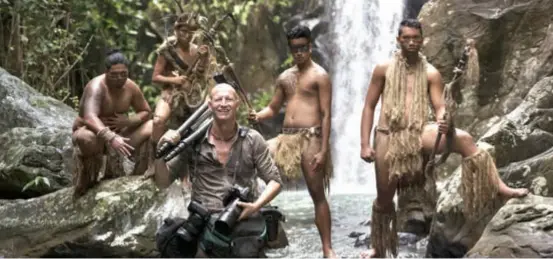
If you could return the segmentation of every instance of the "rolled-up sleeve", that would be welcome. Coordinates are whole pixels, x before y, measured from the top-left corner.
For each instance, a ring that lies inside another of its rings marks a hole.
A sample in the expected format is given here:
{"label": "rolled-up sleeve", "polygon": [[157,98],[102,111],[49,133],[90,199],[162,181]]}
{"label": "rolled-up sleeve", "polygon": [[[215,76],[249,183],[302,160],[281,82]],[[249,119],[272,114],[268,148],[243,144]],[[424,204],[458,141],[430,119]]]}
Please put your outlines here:
{"label": "rolled-up sleeve", "polygon": [[277,167],[274,161],[271,156],[267,145],[263,137],[258,132],[252,133],[253,156],[256,169],[259,177],[267,183],[272,180],[282,184],[281,176]]}

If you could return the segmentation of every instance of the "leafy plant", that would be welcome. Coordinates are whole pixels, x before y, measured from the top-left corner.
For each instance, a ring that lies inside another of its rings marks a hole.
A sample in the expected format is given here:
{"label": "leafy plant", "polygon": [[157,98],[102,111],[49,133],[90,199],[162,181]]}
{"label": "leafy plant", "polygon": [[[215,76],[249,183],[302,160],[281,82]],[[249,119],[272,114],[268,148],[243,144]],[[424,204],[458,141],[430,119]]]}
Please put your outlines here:
{"label": "leafy plant", "polygon": [[49,179],[45,177],[41,176],[38,176],[26,184],[25,185],[22,189],[22,192],[24,192],[28,189],[32,187],[37,187],[41,185],[44,185],[49,188],[50,187],[51,187]]}
{"label": "leafy plant", "polygon": [[[249,99],[251,103],[254,110],[258,112],[269,104],[272,98],[273,93],[273,89],[258,89],[254,94],[250,95]],[[249,111],[247,105],[243,102],[239,108],[238,113],[238,121],[240,125],[254,126],[248,121],[248,117]]]}
{"label": "leafy plant", "polygon": [[[104,0],[92,1],[70,0],[0,0],[0,66],[22,79],[42,93],[63,101],[76,109],[84,87],[89,80],[104,72],[103,60],[106,49],[117,48],[124,52],[130,62],[130,75],[141,87],[149,103],[153,107],[161,89],[151,83],[152,68],[156,58],[155,49],[171,32],[171,20],[177,12],[178,8],[174,0]],[[237,46],[243,39],[240,30],[246,27],[250,16],[258,6],[263,5],[279,15],[274,17],[277,23],[287,16],[278,10],[290,7],[294,1],[288,0],[268,0],[258,4],[253,0],[189,0],[183,9],[196,11],[205,16],[211,21],[229,12],[233,13],[238,23],[238,30],[227,23],[219,36],[221,46],[230,54],[237,50]]]}

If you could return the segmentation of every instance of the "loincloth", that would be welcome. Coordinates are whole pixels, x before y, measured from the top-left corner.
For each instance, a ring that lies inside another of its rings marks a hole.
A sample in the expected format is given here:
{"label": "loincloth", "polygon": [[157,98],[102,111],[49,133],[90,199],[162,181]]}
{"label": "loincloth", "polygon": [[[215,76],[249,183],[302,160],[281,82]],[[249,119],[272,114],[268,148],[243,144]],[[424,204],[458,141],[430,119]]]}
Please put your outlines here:
{"label": "loincloth", "polygon": [[[276,164],[279,168],[284,177],[290,180],[296,180],[300,178],[302,174],[301,164],[302,158],[309,157],[312,159],[320,150],[322,143],[319,142],[322,136],[321,133],[321,126],[306,128],[283,128],[281,133],[276,138],[276,144],[274,158]],[[327,154],[323,168],[325,190],[328,186],[333,174],[333,170],[330,149]]]}
{"label": "loincloth", "polygon": [[[101,145],[103,147],[101,151],[97,153],[92,157],[101,156],[101,161],[99,167],[100,171],[90,172],[85,172],[82,170],[88,171],[85,165],[81,170],[75,170],[75,174],[82,174],[82,173],[95,175],[95,179],[99,179],[101,175],[105,178],[112,178],[125,175],[125,172],[123,164],[125,159],[115,150],[108,144],[96,136],[97,145]],[[88,157],[84,157],[80,146],[78,145],[77,138],[79,138],[80,134],[84,134],[84,130],[88,130],[86,126],[82,126],[73,132],[72,139],[73,156],[74,164],[86,164],[90,161]],[[97,159],[89,162],[95,163],[98,163]],[[140,152],[133,152],[137,154]]]}
{"label": "loincloth", "polygon": [[[408,189],[412,187],[416,188],[420,188],[425,184],[427,179],[432,179],[436,178],[432,175],[424,175],[424,168],[429,158],[429,154],[425,153],[422,149],[422,134],[421,137],[421,150],[419,151],[422,157],[422,162],[420,166],[417,171],[413,172],[405,172],[400,175],[397,175],[396,177],[398,181],[398,189],[404,189],[401,191],[408,191]],[[381,133],[387,137],[390,135],[390,130],[388,127],[376,126],[374,133],[374,140],[373,147],[376,152],[377,138],[377,133]],[[430,121],[424,124],[423,128],[430,125],[434,125],[437,123]],[[385,159],[386,167],[389,168],[389,160]],[[386,145],[384,152],[388,152],[389,144]]]}

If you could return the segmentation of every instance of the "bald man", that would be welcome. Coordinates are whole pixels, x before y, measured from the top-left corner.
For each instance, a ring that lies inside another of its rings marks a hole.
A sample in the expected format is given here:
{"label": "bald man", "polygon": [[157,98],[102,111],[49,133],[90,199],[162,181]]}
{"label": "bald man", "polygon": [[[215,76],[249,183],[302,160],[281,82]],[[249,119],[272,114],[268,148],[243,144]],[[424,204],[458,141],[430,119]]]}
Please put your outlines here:
{"label": "bald man", "polygon": [[[234,184],[251,189],[249,200],[254,202],[241,202],[237,204],[243,208],[239,220],[246,220],[250,217],[259,217],[258,210],[275,198],[280,191],[282,182],[277,168],[271,157],[267,146],[262,135],[253,129],[238,125],[236,118],[240,100],[234,89],[229,84],[218,84],[211,90],[208,104],[213,113],[213,121],[205,135],[198,140],[194,147],[181,153],[166,164],[161,159],[156,162],[156,173],[155,178],[157,185],[163,188],[169,186],[178,177],[183,178],[185,183],[190,183],[192,195],[192,200],[199,201],[209,212],[217,214],[224,209],[223,199]],[[166,142],[178,143],[180,136],[175,130],[169,130],[161,138],[159,144]],[[262,193],[256,193],[256,180],[258,176],[268,184]],[[209,256],[222,257],[251,257],[252,255],[242,254],[238,255],[228,254],[207,255]],[[252,257],[262,256],[257,254]]]}

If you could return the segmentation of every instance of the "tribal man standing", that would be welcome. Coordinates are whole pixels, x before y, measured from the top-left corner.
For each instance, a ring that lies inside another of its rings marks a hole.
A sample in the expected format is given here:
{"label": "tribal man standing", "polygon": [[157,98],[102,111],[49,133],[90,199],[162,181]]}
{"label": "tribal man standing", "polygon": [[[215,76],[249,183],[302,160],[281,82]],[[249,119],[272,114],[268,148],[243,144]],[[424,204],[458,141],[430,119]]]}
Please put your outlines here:
{"label": "tribal man standing", "polygon": [[[195,13],[181,13],[174,24],[174,36],[169,37],[157,50],[158,55],[152,77],[152,82],[162,85],[161,99],[156,103],[153,122],[153,131],[150,145],[153,150],[162,136],[168,128],[176,128],[186,120],[206,99],[210,86],[215,84],[209,80],[213,73],[212,58],[210,58],[209,49],[206,45],[197,46],[193,41],[194,33],[200,29],[203,17]],[[150,164],[146,177],[154,175],[152,160]]]}
{"label": "tribal man standing", "polygon": [[[397,256],[397,241],[395,205],[393,199],[397,186],[403,187],[423,172],[423,154],[432,152],[437,133],[446,134],[449,126],[445,120],[440,120],[436,123],[429,123],[429,103],[433,108],[437,118],[443,118],[445,111],[445,104],[442,95],[443,90],[442,79],[439,71],[426,61],[425,57],[419,53],[423,41],[421,24],[415,20],[405,20],[400,23],[397,40],[401,49],[394,54],[390,61],[376,65],[373,72],[363,111],[361,129],[361,158],[367,162],[375,162],[377,189],[377,197],[372,206],[371,235],[371,249],[369,257],[386,257],[388,251]],[[462,166],[463,184],[466,190],[463,195],[467,216],[485,207],[486,202],[491,200],[498,195],[505,198],[524,196],[529,192],[525,189],[514,189],[507,186],[499,177],[492,157],[488,152],[478,147],[468,133],[457,128],[453,140],[452,151],[463,156]],[[375,107],[382,94],[382,105],[380,118],[374,134],[374,147],[369,146]],[[446,143],[442,139],[437,152],[442,152]]]}
{"label": "tribal man standing", "polygon": [[332,176],[332,166],[330,154],[329,138],[331,123],[331,99],[332,93],[330,80],[326,70],[311,60],[311,33],[308,27],[298,26],[287,32],[288,43],[294,59],[295,65],[285,71],[278,77],[274,95],[268,107],[258,112],[251,112],[249,119],[255,122],[265,120],[278,114],[283,103],[287,102],[282,134],[267,142],[275,158],[275,162],[283,174],[283,178],[294,180],[302,173],[315,206],[315,222],[321,237],[323,253],[324,257],[335,257],[331,244],[331,222],[329,206],[325,194]]}

